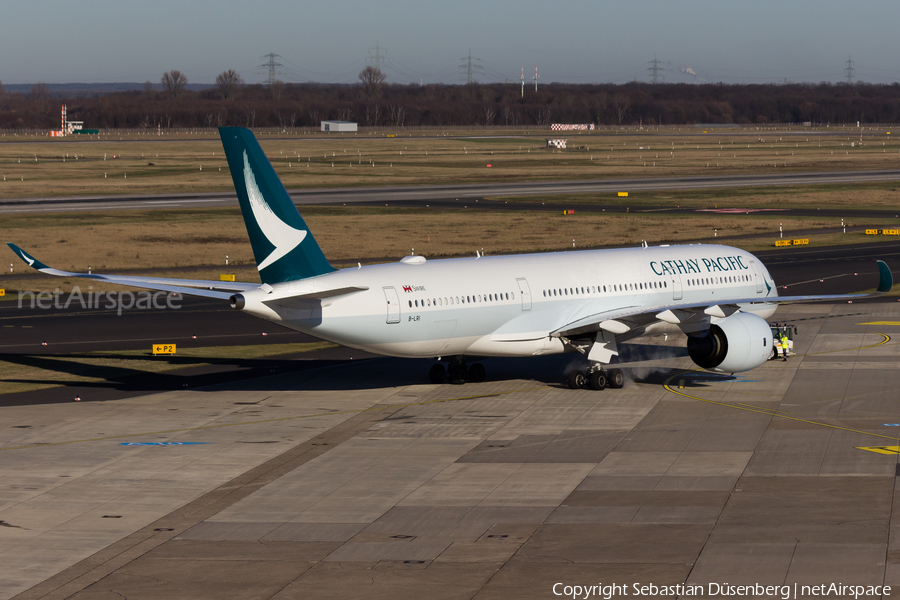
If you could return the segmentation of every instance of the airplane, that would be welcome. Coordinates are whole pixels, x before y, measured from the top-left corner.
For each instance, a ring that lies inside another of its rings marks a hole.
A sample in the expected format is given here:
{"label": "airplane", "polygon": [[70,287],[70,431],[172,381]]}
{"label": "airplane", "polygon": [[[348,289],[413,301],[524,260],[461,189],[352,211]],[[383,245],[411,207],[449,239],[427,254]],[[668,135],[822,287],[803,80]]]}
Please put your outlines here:
{"label": "airplane", "polygon": [[[428,372],[431,383],[483,382],[487,373],[480,363],[467,364],[471,357],[521,357],[577,352],[587,357],[589,367],[568,372],[567,381],[570,388],[621,388],[626,380],[621,369],[606,369],[618,355],[621,342],[656,333],[681,332],[687,334],[687,352],[695,364],[704,369],[729,375],[764,365],[772,351],[772,333],[767,321],[780,303],[849,300],[867,295],[778,296],[775,283],[761,261],[749,252],[728,246],[695,244],[527,254],[430,260],[420,255],[404,256],[399,262],[335,269],[327,260],[250,129],[223,126],[219,131],[262,284],[65,272],[51,268],[10,242],[9,247],[30,266],[45,274],[90,279],[143,288],[221,299],[241,311],[337,344],[388,356],[439,359]],[[893,285],[892,273],[883,261],[878,261],[879,283],[875,295],[885,294]]]}

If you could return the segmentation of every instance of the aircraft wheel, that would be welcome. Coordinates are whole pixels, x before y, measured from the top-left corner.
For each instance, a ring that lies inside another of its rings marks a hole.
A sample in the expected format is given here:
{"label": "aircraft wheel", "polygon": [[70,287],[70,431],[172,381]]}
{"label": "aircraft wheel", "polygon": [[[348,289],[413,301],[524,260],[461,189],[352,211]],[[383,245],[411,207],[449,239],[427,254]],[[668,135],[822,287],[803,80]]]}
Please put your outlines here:
{"label": "aircraft wheel", "polygon": [[581,389],[585,387],[587,382],[584,372],[579,370],[572,370],[568,375],[567,379],[568,385],[570,389]]}
{"label": "aircraft wheel", "polygon": [[479,383],[484,381],[486,376],[486,372],[484,367],[479,363],[475,363],[470,366],[468,373],[469,381],[475,383]]}
{"label": "aircraft wheel", "polygon": [[613,369],[608,372],[608,386],[613,389],[618,389],[623,387],[625,382],[625,377],[623,372],[619,369]]}
{"label": "aircraft wheel", "polygon": [[439,363],[432,366],[429,372],[429,379],[431,383],[436,384],[440,384],[444,383],[446,371],[443,365]]}
{"label": "aircraft wheel", "polygon": [[597,391],[605,389],[607,386],[608,380],[606,372],[599,370],[592,373],[589,380],[590,388]]}
{"label": "aircraft wheel", "polygon": [[449,380],[451,384],[460,385],[464,384],[466,380],[466,370],[464,365],[460,364],[451,363],[448,370]]}

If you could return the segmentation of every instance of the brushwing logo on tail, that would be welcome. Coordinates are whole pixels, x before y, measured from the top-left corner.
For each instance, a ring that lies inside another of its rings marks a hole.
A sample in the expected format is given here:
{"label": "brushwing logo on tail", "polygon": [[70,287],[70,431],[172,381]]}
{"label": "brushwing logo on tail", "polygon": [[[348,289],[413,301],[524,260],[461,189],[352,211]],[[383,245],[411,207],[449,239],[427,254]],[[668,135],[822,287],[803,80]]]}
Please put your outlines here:
{"label": "brushwing logo on tail", "polygon": [[11,244],[8,244],[18,256],[24,260],[29,266],[33,266],[36,260],[28,255],[25,251],[18,247]]}
{"label": "brushwing logo on tail", "polygon": [[259,272],[290,252],[300,244],[307,235],[307,231],[295,229],[282,221],[272,210],[266,201],[258,186],[253,172],[249,164],[247,152],[243,151],[244,168],[243,172],[250,205],[254,217],[261,231],[275,248],[258,266]]}

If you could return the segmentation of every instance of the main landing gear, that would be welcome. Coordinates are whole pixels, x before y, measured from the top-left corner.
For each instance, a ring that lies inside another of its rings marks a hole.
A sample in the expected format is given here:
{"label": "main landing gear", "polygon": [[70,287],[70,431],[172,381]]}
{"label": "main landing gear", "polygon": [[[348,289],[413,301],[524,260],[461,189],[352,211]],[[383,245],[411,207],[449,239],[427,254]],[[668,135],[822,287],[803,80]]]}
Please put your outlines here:
{"label": "main landing gear", "polygon": [[467,366],[462,358],[450,361],[446,369],[442,363],[437,363],[432,366],[429,372],[429,381],[434,384],[448,383],[460,385],[467,382],[478,383],[485,381],[486,372],[482,364],[477,363]]}
{"label": "main landing gear", "polygon": [[613,369],[606,371],[600,367],[586,372],[578,369],[570,372],[567,377],[568,385],[570,389],[585,389],[602,390],[608,387],[614,389],[623,388],[625,379],[624,374],[620,369]]}

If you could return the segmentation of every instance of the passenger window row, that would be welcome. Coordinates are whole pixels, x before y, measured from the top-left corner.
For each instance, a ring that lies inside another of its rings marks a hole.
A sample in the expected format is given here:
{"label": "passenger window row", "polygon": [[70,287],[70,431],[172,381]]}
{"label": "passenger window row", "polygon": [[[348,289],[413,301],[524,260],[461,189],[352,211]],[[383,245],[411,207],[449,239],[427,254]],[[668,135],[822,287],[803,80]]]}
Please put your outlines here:
{"label": "passenger window row", "polygon": [[[626,283],[605,285],[546,289],[542,291],[544,297],[558,297],[581,296],[609,293],[668,289],[668,281],[653,281],[651,282]],[[492,294],[442,297],[426,299],[417,299],[408,301],[410,308],[417,308],[450,306],[454,305],[515,300],[515,292],[505,292]],[[703,278],[694,278],[686,280],[688,286],[694,287],[699,286],[746,282],[750,282],[750,276],[745,274],[738,276],[726,276]]]}
{"label": "passenger window row", "polygon": [[718,285],[723,284],[749,282],[750,280],[750,276],[746,274],[738,276],[724,276],[694,279],[687,279],[687,285],[692,287],[696,286],[711,285]]}
{"label": "passenger window row", "polygon": [[662,289],[667,288],[667,281],[655,282],[645,282],[621,284],[601,285],[588,287],[560,288],[547,289],[543,290],[543,297],[575,296],[582,295],[631,291],[641,291],[655,289]]}
{"label": "passenger window row", "polygon": [[479,295],[441,297],[426,299],[421,299],[409,300],[409,307],[414,308],[435,307],[488,302],[499,302],[507,300],[515,300],[515,292],[506,292],[504,293],[499,293]]}

